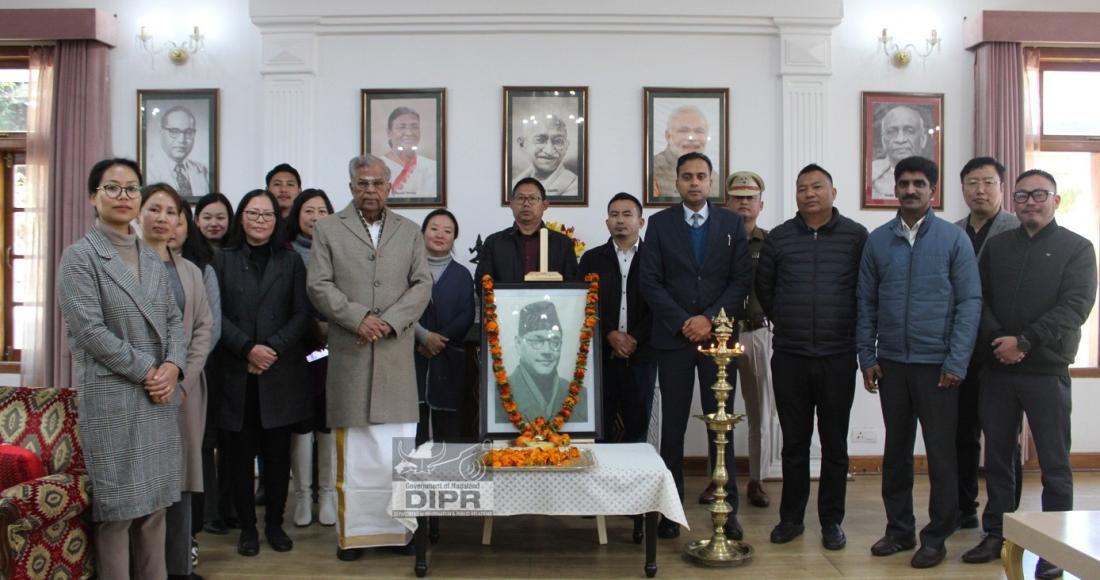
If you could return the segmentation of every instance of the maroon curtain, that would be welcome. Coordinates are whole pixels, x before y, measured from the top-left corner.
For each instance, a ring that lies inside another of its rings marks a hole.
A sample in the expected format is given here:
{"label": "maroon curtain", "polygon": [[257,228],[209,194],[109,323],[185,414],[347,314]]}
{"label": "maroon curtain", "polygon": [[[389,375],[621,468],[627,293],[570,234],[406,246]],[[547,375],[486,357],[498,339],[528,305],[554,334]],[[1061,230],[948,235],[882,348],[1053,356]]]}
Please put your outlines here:
{"label": "maroon curtain", "polygon": [[[108,61],[109,46],[90,40],[59,40],[56,47],[55,60],[54,122],[51,137],[51,159],[59,161],[50,167],[48,216],[49,230],[49,264],[58,265],[64,249],[84,235],[94,222],[94,213],[88,201],[87,176],[92,166],[110,152],[110,115]],[[70,355],[66,340],[64,324],[56,300],[56,270],[51,269],[48,279],[48,292],[51,302],[48,309],[47,327],[52,329],[49,358],[52,362],[52,387],[68,387],[72,386]]]}
{"label": "maroon curtain", "polygon": [[1024,170],[1026,143],[1024,95],[1024,54],[1022,44],[1014,42],[984,42],[977,47],[975,53],[975,115],[974,156],[991,156],[999,160],[1006,168],[1006,178],[1004,207],[1010,210],[1013,206],[1010,196],[1012,180]]}

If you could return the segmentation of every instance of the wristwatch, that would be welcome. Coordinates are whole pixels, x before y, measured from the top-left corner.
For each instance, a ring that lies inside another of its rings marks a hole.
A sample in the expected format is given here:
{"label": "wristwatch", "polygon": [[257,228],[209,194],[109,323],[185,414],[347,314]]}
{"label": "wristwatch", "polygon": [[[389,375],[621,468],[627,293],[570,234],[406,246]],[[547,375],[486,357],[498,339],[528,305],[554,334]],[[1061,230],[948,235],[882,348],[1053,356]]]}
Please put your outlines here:
{"label": "wristwatch", "polygon": [[1030,342],[1025,335],[1020,335],[1016,337],[1017,341],[1017,347],[1020,352],[1026,353],[1030,350],[1031,346]]}

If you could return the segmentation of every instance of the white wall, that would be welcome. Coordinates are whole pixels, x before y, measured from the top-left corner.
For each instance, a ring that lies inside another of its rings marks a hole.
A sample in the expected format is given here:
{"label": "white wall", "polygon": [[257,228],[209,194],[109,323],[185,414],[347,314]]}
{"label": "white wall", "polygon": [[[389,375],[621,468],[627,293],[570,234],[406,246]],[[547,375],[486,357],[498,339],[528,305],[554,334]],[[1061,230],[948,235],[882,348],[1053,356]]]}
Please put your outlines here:
{"label": "white wall", "polygon": [[[604,242],[603,208],[610,195],[621,190],[638,193],[641,187],[642,86],[730,87],[731,167],[758,171],[769,185],[761,224],[769,228],[793,213],[792,175],[781,175],[783,151],[779,37],[764,30],[747,29],[741,34],[707,34],[708,14],[762,10],[757,3],[702,0],[691,5],[700,22],[679,34],[587,33],[565,26],[554,32],[447,33],[447,18],[443,18],[438,33],[349,35],[330,30],[316,39],[317,70],[314,78],[313,135],[306,158],[285,160],[314,170],[303,174],[305,185],[325,188],[339,207],[349,200],[344,167],[348,158],[358,152],[359,88],[447,87],[448,95],[448,199],[464,231],[456,247],[463,260],[477,233],[487,234],[511,223],[510,212],[499,205],[501,152],[501,86],[530,84],[590,86],[590,208],[552,208],[546,218],[576,226],[578,235],[591,245]],[[945,93],[945,217],[956,218],[966,213],[954,177],[972,153],[973,55],[962,48],[962,19],[981,10],[1033,9],[1034,4],[1021,0],[960,1],[930,0],[913,9],[894,9],[880,1],[844,1],[843,18],[832,34],[832,72],[827,99],[827,153],[821,161],[835,176],[840,211],[873,229],[892,217],[888,211],[859,211],[860,91],[869,90]],[[246,1],[197,0],[185,7],[162,0],[102,0],[91,5],[119,15],[119,45],[111,53],[114,154],[136,155],[136,89],[217,87],[221,90],[220,187],[233,200],[261,184],[264,175],[262,41]],[[161,54],[153,64],[133,39],[140,23],[155,23],[181,40],[197,22],[206,36],[206,49],[187,66],[175,67]],[[877,37],[885,25],[895,37],[921,40],[933,26],[943,38],[943,47],[923,64],[918,58],[906,69],[894,69],[879,51]],[[851,427],[879,429],[877,444],[851,443],[852,455],[881,454],[881,417],[876,398],[858,389]],[[407,6],[437,5],[458,20],[466,7],[483,8],[492,1],[420,2],[376,2],[378,11],[397,16]],[[1100,427],[1077,420],[1073,433],[1075,452],[1100,451]],[[1097,378],[1075,380],[1075,404],[1080,410],[1100,402]],[[3,8],[86,7],[90,3],[68,0],[5,0]],[[1047,10],[1097,11],[1095,0],[1052,0],[1042,6]],[[702,428],[696,428],[688,454],[702,455]],[[633,4],[602,0],[599,7],[611,13]],[[425,210],[403,210],[404,214],[419,222]],[[737,432],[737,449],[744,450],[744,429]],[[816,1],[805,0],[806,12],[818,10]],[[251,13],[262,12],[266,5],[256,0]],[[570,2],[561,10],[590,4]]]}

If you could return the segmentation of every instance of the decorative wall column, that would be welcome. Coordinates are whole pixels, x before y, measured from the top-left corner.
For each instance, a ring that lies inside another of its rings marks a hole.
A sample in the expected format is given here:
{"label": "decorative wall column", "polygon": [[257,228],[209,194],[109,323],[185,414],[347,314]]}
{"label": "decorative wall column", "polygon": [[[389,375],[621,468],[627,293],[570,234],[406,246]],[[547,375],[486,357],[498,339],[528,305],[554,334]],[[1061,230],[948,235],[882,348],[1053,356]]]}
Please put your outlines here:
{"label": "decorative wall column", "polygon": [[314,92],[317,52],[317,37],[311,32],[265,32],[262,37],[262,62],[260,71],[263,78],[261,140],[263,144],[262,171],[265,172],[276,164],[285,162],[295,166],[308,182],[314,175],[313,137],[315,96]]}

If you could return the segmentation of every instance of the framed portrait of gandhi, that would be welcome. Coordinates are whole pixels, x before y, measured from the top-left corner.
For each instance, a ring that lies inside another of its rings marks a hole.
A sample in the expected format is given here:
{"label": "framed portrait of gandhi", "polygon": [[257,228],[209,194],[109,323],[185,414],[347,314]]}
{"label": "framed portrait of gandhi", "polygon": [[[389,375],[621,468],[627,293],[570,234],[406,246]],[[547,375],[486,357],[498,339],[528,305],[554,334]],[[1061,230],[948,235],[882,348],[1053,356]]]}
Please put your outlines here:
{"label": "framed portrait of gandhi", "polygon": [[588,102],[588,87],[507,87],[503,88],[503,176],[501,204],[506,206],[514,183],[524,178],[533,177],[543,185],[551,205],[566,206],[587,206]]}
{"label": "framed portrait of gandhi", "polygon": [[137,92],[137,159],[146,183],[168,183],[187,201],[193,203],[207,193],[218,191],[218,89],[168,90],[139,90]]}
{"label": "framed portrait of gandhi", "polygon": [[713,165],[709,201],[721,205],[725,202],[724,178],[728,173],[728,88],[667,88],[645,87],[644,92],[643,152],[643,178],[644,204],[648,206],[669,206],[680,202],[681,198],[676,188],[676,168],[679,157],[691,152],[707,155]]}
{"label": "framed portrait of gandhi", "polygon": [[[499,378],[505,377],[517,412],[528,422],[541,416],[550,421],[559,414],[568,395],[578,361],[587,295],[587,283],[533,283],[511,284],[494,284],[495,320],[499,327],[499,340],[503,377],[493,371],[494,363],[487,332],[483,327],[480,372],[480,438],[513,438],[519,433],[511,422],[500,395]],[[597,321],[592,334],[585,375],[569,418],[560,430],[574,437],[598,437],[602,434],[601,335]],[[483,300],[481,320],[484,324],[493,317],[487,317]]]}
{"label": "framed portrait of gandhi", "polygon": [[442,88],[427,89],[361,89],[361,152],[371,154],[382,159],[390,172],[391,192],[386,204],[396,207],[446,207],[446,150],[445,127],[446,91]]}
{"label": "framed portrait of gandhi", "polygon": [[862,125],[861,208],[882,208],[896,210],[900,205],[895,195],[894,166],[903,159],[912,156],[921,156],[933,160],[940,169],[940,175],[932,200],[932,206],[937,209],[943,209],[943,116],[944,94],[862,92]]}

